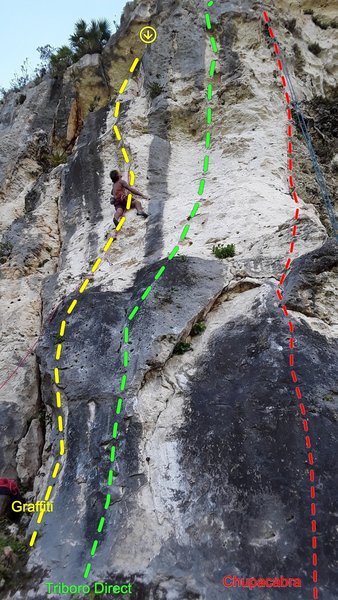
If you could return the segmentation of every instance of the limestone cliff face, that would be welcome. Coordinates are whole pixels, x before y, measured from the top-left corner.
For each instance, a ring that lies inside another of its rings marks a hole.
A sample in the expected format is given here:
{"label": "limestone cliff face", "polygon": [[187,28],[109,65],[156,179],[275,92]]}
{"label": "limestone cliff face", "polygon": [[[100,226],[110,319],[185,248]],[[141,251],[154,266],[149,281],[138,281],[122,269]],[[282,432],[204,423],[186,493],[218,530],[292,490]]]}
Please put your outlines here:
{"label": "limestone cliff face", "polygon": [[[1,384],[19,363],[18,371],[0,392],[0,476],[19,478],[28,499],[42,499],[51,484],[54,513],[45,514],[41,524],[26,519],[27,541],[35,529],[39,532],[27,564],[13,582],[2,580],[1,598],[46,598],[46,580],[81,584],[86,563],[92,563],[88,581],[133,581],[133,599],[178,600],[219,598],[246,599],[251,592],[243,589],[224,590],[222,576],[301,577],[302,589],[292,591],[292,598],[312,598],[311,504],[308,455],[301,416],[290,371],[290,331],[276,294],[292,239],[295,206],[288,187],[287,116],[273,45],[263,25],[261,3],[224,1],[210,8],[213,32],[219,51],[213,85],[212,139],[204,194],[197,194],[204,168],[208,73],[213,54],[205,27],[205,5],[188,0],[144,0],[127,4],[119,31],[112,37],[102,55],[87,56],[67,71],[62,81],[47,79],[7,98],[0,110],[1,320]],[[303,140],[295,128],[294,169],[300,212],[293,260],[283,288],[284,303],[295,328],[295,368],[306,408],[315,459],[319,597],[334,600],[338,587],[334,567],[336,489],[333,475],[337,451],[336,338],[337,309],[336,292],[337,251]],[[338,42],[332,5],[324,1],[311,13],[313,3],[276,1],[269,11],[306,116],[333,197],[338,167],[333,143],[336,127],[332,101],[336,87]],[[118,124],[135,176],[135,186],[150,196],[148,221],[142,221],[133,210],[108,251],[102,250],[113,231],[109,171],[123,165],[121,145],[112,133],[116,100],[121,102]],[[167,261],[197,199],[201,204],[176,257]],[[149,23],[157,29],[158,40],[147,48],[139,39],[139,29]],[[211,250],[215,244],[235,244],[235,257],[220,261]],[[99,256],[103,260],[82,294],[78,291]],[[256,598],[280,598],[285,591],[259,591]],[[56,150],[67,154],[67,162],[53,168]],[[136,56],[142,59],[133,77],[128,71]],[[153,289],[144,303],[139,299],[150,284]],[[135,305],[141,305],[136,318],[127,320]],[[57,390],[62,396],[61,410],[54,404]],[[118,95],[122,81],[130,78],[126,91]],[[61,341],[63,350],[58,362],[54,356]],[[162,265],[166,267],[163,277],[153,280]],[[96,532],[102,515],[106,519],[101,533]],[[127,373],[126,389],[121,393],[121,378]],[[60,439],[65,440],[65,454],[59,455]],[[71,315],[66,312],[74,299],[78,302]],[[59,367],[60,385],[55,385],[55,367]],[[124,404],[117,418],[116,409],[120,396]],[[99,542],[94,558],[90,554],[95,539]],[[66,321],[65,336],[60,338],[61,321]],[[316,54],[309,48],[316,42],[321,48]],[[32,347],[23,365],[19,360]],[[129,344],[123,339],[129,325]],[[112,445],[117,447],[112,467]]]}

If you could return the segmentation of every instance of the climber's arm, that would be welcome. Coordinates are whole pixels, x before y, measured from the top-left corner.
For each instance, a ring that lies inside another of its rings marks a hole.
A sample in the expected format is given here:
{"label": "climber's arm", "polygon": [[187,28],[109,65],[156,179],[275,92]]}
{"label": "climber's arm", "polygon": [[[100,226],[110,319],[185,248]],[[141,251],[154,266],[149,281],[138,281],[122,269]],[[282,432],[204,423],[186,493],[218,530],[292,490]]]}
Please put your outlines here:
{"label": "climber's arm", "polygon": [[135,188],[131,186],[124,180],[120,180],[120,182],[124,188],[131,192],[132,193],[145,199],[148,199],[148,197],[144,195],[139,191]]}

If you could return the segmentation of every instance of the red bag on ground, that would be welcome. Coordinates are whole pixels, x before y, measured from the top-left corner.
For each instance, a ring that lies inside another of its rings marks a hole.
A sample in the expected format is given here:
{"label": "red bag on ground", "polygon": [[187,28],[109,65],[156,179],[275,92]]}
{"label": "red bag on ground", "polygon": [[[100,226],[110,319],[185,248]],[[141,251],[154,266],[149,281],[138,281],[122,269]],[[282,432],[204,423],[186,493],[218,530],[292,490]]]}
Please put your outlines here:
{"label": "red bag on ground", "polygon": [[4,478],[0,478],[0,495],[14,495],[12,496],[20,495],[20,493],[17,482],[13,479]]}

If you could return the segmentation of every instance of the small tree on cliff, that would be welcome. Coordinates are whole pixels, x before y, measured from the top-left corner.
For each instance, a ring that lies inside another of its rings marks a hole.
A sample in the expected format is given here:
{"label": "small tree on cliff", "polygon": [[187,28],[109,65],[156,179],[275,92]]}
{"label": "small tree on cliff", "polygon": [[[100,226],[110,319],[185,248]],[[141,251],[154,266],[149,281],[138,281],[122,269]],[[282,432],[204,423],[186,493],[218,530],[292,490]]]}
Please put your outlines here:
{"label": "small tree on cliff", "polygon": [[67,46],[63,46],[58,48],[56,52],[51,55],[50,60],[50,70],[51,74],[55,77],[62,76],[66,69],[73,64],[74,60],[74,55],[71,49]]}
{"label": "small tree on cliff", "polygon": [[75,30],[73,34],[70,38],[71,46],[78,59],[86,54],[101,53],[111,35],[111,31],[109,23],[106,19],[98,20],[99,21],[92,20],[88,26],[85,20],[81,19],[75,23]]}

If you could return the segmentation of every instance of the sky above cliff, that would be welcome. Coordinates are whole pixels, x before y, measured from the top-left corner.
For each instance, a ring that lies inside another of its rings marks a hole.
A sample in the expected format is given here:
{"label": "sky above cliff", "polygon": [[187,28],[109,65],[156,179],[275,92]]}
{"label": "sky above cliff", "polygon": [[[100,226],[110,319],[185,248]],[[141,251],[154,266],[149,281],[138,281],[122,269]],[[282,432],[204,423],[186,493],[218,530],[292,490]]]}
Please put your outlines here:
{"label": "sky above cliff", "polygon": [[29,61],[29,65],[32,72],[39,62],[39,55],[35,48],[49,44],[55,48],[68,43],[68,39],[73,31],[75,22],[80,18],[87,20],[102,18],[108,18],[114,33],[115,29],[113,20],[119,22],[122,10],[127,0],[100,0],[96,2],[92,0],[61,0],[49,2],[38,0],[31,2],[27,0],[18,0],[14,3],[6,2],[1,8],[0,31],[0,87],[8,88],[15,73],[20,73],[20,67],[27,57]]}

